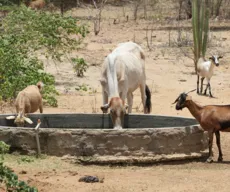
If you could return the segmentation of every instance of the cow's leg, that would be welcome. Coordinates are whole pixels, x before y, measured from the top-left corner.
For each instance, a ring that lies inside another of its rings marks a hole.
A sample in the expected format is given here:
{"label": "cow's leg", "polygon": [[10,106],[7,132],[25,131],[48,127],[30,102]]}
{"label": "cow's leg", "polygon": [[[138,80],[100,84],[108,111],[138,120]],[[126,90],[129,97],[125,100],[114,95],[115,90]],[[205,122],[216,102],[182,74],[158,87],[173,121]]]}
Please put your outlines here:
{"label": "cow's leg", "polygon": [[[106,90],[102,89],[102,96],[103,102],[103,106],[107,104],[108,104],[108,94],[104,91]],[[108,111],[108,107],[107,109],[103,108],[103,113],[107,113]]]}
{"label": "cow's leg", "polygon": [[142,83],[140,86],[141,96],[143,107],[144,114],[145,113],[147,113],[145,107],[146,100],[145,87],[145,83]]}
{"label": "cow's leg", "polygon": [[134,93],[130,92],[127,94],[128,108],[128,113],[131,113],[132,112],[133,98],[133,94]]}
{"label": "cow's leg", "polygon": [[102,94],[103,96],[103,105],[108,103],[108,94],[103,90]]}

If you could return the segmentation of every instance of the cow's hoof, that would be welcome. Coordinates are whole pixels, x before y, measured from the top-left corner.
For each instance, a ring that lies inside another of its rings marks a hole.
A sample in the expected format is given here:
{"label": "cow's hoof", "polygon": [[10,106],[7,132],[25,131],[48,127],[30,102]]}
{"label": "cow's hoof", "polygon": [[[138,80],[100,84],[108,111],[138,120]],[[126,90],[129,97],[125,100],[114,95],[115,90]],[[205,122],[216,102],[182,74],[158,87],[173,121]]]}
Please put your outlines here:
{"label": "cow's hoof", "polygon": [[206,163],[212,163],[213,161],[213,159],[212,158],[208,158],[206,161]]}
{"label": "cow's hoof", "polygon": [[122,130],[122,127],[115,127],[114,130]]}

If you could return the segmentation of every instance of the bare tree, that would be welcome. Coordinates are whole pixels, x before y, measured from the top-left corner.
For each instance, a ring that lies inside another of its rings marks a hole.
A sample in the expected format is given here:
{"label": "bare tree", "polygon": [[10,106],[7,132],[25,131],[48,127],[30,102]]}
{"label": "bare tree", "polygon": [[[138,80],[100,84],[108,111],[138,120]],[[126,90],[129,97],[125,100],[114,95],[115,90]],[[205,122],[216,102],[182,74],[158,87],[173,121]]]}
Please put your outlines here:
{"label": "bare tree", "polygon": [[103,9],[107,1],[108,0],[101,0],[99,4],[99,7],[97,4],[95,0],[92,0],[95,8],[97,9],[97,13],[94,21],[94,31],[95,35],[99,35],[98,34],[100,31],[101,17]]}
{"label": "bare tree", "polygon": [[136,21],[137,20],[137,16],[138,10],[141,4],[141,1],[143,0],[136,0],[134,3],[134,20]]}
{"label": "bare tree", "polygon": [[219,16],[220,12],[220,10],[223,0],[217,0],[217,2],[215,8],[215,16]]}
{"label": "bare tree", "polygon": [[148,0],[143,0],[144,14],[144,18],[147,19],[147,10],[148,4]]}

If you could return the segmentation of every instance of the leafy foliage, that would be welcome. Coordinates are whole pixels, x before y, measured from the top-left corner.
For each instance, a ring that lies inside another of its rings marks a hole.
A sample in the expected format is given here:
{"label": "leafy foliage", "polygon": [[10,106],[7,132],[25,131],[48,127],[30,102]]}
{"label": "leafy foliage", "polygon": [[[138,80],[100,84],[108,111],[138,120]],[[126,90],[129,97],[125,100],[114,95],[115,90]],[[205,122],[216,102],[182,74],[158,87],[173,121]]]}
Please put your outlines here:
{"label": "leafy foliage", "polygon": [[57,14],[53,14],[45,12],[40,12],[34,11],[24,6],[20,6],[20,7],[12,11],[4,18],[0,24],[0,97],[5,100],[8,99],[15,98],[18,92],[30,84],[35,84],[39,81],[42,81],[45,85],[43,92],[43,97],[51,106],[57,106],[57,100],[54,98],[57,93],[54,86],[55,80],[53,75],[45,73],[43,64],[39,58],[40,56],[44,56],[61,61],[61,57],[66,53],[77,48],[77,47],[88,32],[86,26],[77,23],[77,20],[71,17],[62,17]]}
{"label": "leafy foliage", "polygon": [[38,190],[36,188],[28,186],[24,181],[20,181],[18,180],[18,176],[8,167],[3,164],[4,156],[9,150],[9,147],[11,147],[2,141],[0,141],[0,152],[1,156],[0,167],[0,183],[5,183],[7,192],[38,192]]}
{"label": "leafy foliage", "polygon": [[74,69],[77,74],[77,76],[82,77],[84,76],[84,72],[86,72],[86,71],[88,67],[88,66],[84,59],[82,58],[73,58],[71,59],[74,64]]}
{"label": "leafy foliage", "polygon": [[0,141],[0,156],[1,154],[0,158],[1,156],[0,160],[3,160],[4,158],[4,154],[5,154],[9,151],[9,147],[11,147],[5,143],[6,142]]}

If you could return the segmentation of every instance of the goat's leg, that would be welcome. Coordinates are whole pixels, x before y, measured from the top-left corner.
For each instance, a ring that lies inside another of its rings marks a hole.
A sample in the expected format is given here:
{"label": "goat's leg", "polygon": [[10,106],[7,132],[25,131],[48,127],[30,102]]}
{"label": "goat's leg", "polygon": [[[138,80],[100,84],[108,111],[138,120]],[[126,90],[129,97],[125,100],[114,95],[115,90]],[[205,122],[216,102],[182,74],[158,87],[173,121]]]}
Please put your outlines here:
{"label": "goat's leg", "polygon": [[205,96],[207,94],[207,90],[209,86],[209,82],[208,82],[205,89],[204,94]]}
{"label": "goat's leg", "polygon": [[223,156],[221,148],[220,139],[220,132],[218,131],[215,132],[216,138],[216,142],[219,152],[219,154],[218,161],[222,161],[223,160]]}
{"label": "goat's leg", "polygon": [[129,92],[127,95],[128,107],[128,113],[131,113],[132,112],[133,98],[133,93]]}
{"label": "goat's leg", "polygon": [[213,96],[211,92],[211,87],[210,82],[208,83],[209,87],[209,93],[210,97],[214,97]]}
{"label": "goat's leg", "polygon": [[209,156],[207,160],[205,161],[209,163],[213,162],[213,153],[212,149],[213,141],[213,131],[209,131],[208,133],[209,139]]}
{"label": "goat's leg", "polygon": [[199,75],[197,75],[197,94],[199,94]]}
{"label": "goat's leg", "polygon": [[40,114],[41,113],[43,113],[43,107],[42,103],[39,107]]}
{"label": "goat's leg", "polygon": [[202,77],[201,80],[200,92],[202,95],[203,91],[203,82],[205,77]]}

